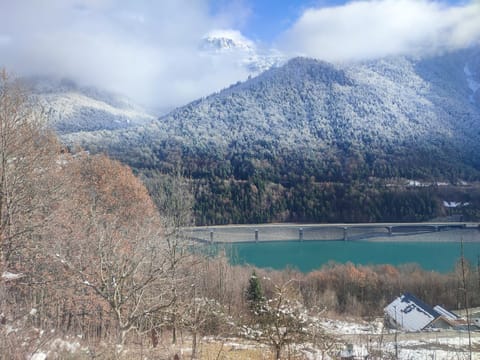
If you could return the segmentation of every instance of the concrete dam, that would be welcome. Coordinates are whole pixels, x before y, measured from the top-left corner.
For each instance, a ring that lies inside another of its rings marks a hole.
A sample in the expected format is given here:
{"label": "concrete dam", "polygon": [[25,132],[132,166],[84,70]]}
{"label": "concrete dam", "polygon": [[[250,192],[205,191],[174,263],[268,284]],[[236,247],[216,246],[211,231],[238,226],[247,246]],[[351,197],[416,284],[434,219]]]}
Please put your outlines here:
{"label": "concrete dam", "polygon": [[376,240],[406,240],[408,236],[443,232],[455,230],[480,230],[480,223],[460,222],[442,222],[434,223],[374,223],[352,224],[271,224],[237,225],[194,227],[183,229],[185,235],[194,240],[209,243],[265,242],[274,241],[307,241],[312,240],[341,241]]}

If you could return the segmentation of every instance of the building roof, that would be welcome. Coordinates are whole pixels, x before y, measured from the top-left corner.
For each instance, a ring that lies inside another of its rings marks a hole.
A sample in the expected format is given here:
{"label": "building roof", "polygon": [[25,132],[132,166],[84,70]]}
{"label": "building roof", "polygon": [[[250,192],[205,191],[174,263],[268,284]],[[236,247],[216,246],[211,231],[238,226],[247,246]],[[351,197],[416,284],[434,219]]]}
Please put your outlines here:
{"label": "building roof", "polygon": [[390,317],[391,320],[395,322],[397,326],[407,331],[419,331],[425,328],[434,320],[441,315],[436,311],[433,308],[409,293],[406,293],[397,298],[384,309],[386,314]]}
{"label": "building roof", "polygon": [[450,320],[455,321],[459,319],[460,319],[460,317],[454,313],[445,309],[439,305],[434,306],[434,310],[442,316]]}

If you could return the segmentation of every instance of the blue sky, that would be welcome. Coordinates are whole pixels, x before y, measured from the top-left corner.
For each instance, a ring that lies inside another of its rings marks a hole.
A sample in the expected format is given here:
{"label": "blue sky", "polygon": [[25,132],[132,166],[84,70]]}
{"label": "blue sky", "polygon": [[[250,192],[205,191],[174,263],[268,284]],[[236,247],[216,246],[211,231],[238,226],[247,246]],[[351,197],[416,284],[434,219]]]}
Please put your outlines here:
{"label": "blue sky", "polygon": [[328,0],[66,0],[0,0],[0,65],[19,76],[45,74],[72,79],[83,85],[92,85],[125,94],[139,102],[156,107],[171,108],[221,89],[237,81],[246,79],[249,74],[245,67],[239,66],[239,54],[206,54],[200,50],[203,37],[211,33],[234,34],[236,38],[249,44],[254,51],[275,50],[286,58],[302,55],[333,62],[369,59],[392,55],[425,54],[453,50],[480,43],[480,0],[449,1],[443,0],[358,0],[350,1]]}
{"label": "blue sky", "polygon": [[[241,2],[243,7],[248,10],[248,17],[241,26],[242,33],[249,38],[268,43],[273,42],[280,34],[288,29],[302,14],[307,8],[317,8],[341,6],[351,2],[343,0],[251,0]],[[233,3],[231,0],[213,0],[210,5],[213,13],[217,12],[223,8],[226,8]],[[468,3],[470,1],[458,0],[441,1],[447,5],[460,5]]]}
{"label": "blue sky", "polygon": [[[290,27],[293,23],[301,14],[303,9],[310,7],[319,3],[318,1],[310,0],[297,1],[279,0],[254,0],[243,2],[244,9],[248,9],[248,16],[240,27],[245,36],[254,39],[265,42],[271,42],[281,33]],[[217,11],[223,7],[228,7],[229,1],[217,0],[212,2],[211,6],[213,11]],[[343,1],[330,1],[324,5],[331,6],[345,2]]]}

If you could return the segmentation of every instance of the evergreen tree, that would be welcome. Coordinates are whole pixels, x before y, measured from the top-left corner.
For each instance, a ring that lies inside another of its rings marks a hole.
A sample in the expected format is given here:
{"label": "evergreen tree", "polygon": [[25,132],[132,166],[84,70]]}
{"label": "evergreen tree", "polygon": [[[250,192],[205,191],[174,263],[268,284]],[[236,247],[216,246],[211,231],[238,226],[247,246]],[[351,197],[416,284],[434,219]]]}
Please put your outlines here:
{"label": "evergreen tree", "polygon": [[259,307],[259,306],[262,302],[264,298],[263,293],[260,282],[257,275],[256,274],[254,270],[249,280],[248,289],[247,287],[246,294],[246,299],[251,309],[253,310]]}

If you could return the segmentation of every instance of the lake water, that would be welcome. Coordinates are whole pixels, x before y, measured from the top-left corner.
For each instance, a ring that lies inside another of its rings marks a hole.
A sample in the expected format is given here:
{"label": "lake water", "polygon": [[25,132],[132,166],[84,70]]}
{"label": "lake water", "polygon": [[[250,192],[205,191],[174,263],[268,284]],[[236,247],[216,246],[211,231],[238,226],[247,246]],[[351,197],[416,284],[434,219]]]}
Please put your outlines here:
{"label": "lake water", "polygon": [[411,263],[419,264],[423,269],[444,272],[452,271],[460,257],[461,251],[460,240],[464,240],[464,253],[466,258],[476,266],[480,252],[480,230],[468,230],[464,231],[452,231],[441,234],[437,233],[405,237],[401,239],[396,238],[372,241],[305,241],[251,242],[216,245],[220,248],[224,248],[233,264],[249,264],[263,268],[284,269],[288,267],[296,268],[303,272],[308,272],[319,268],[330,261],[341,263],[351,262],[355,264],[369,265],[374,264],[386,264],[399,265]]}

